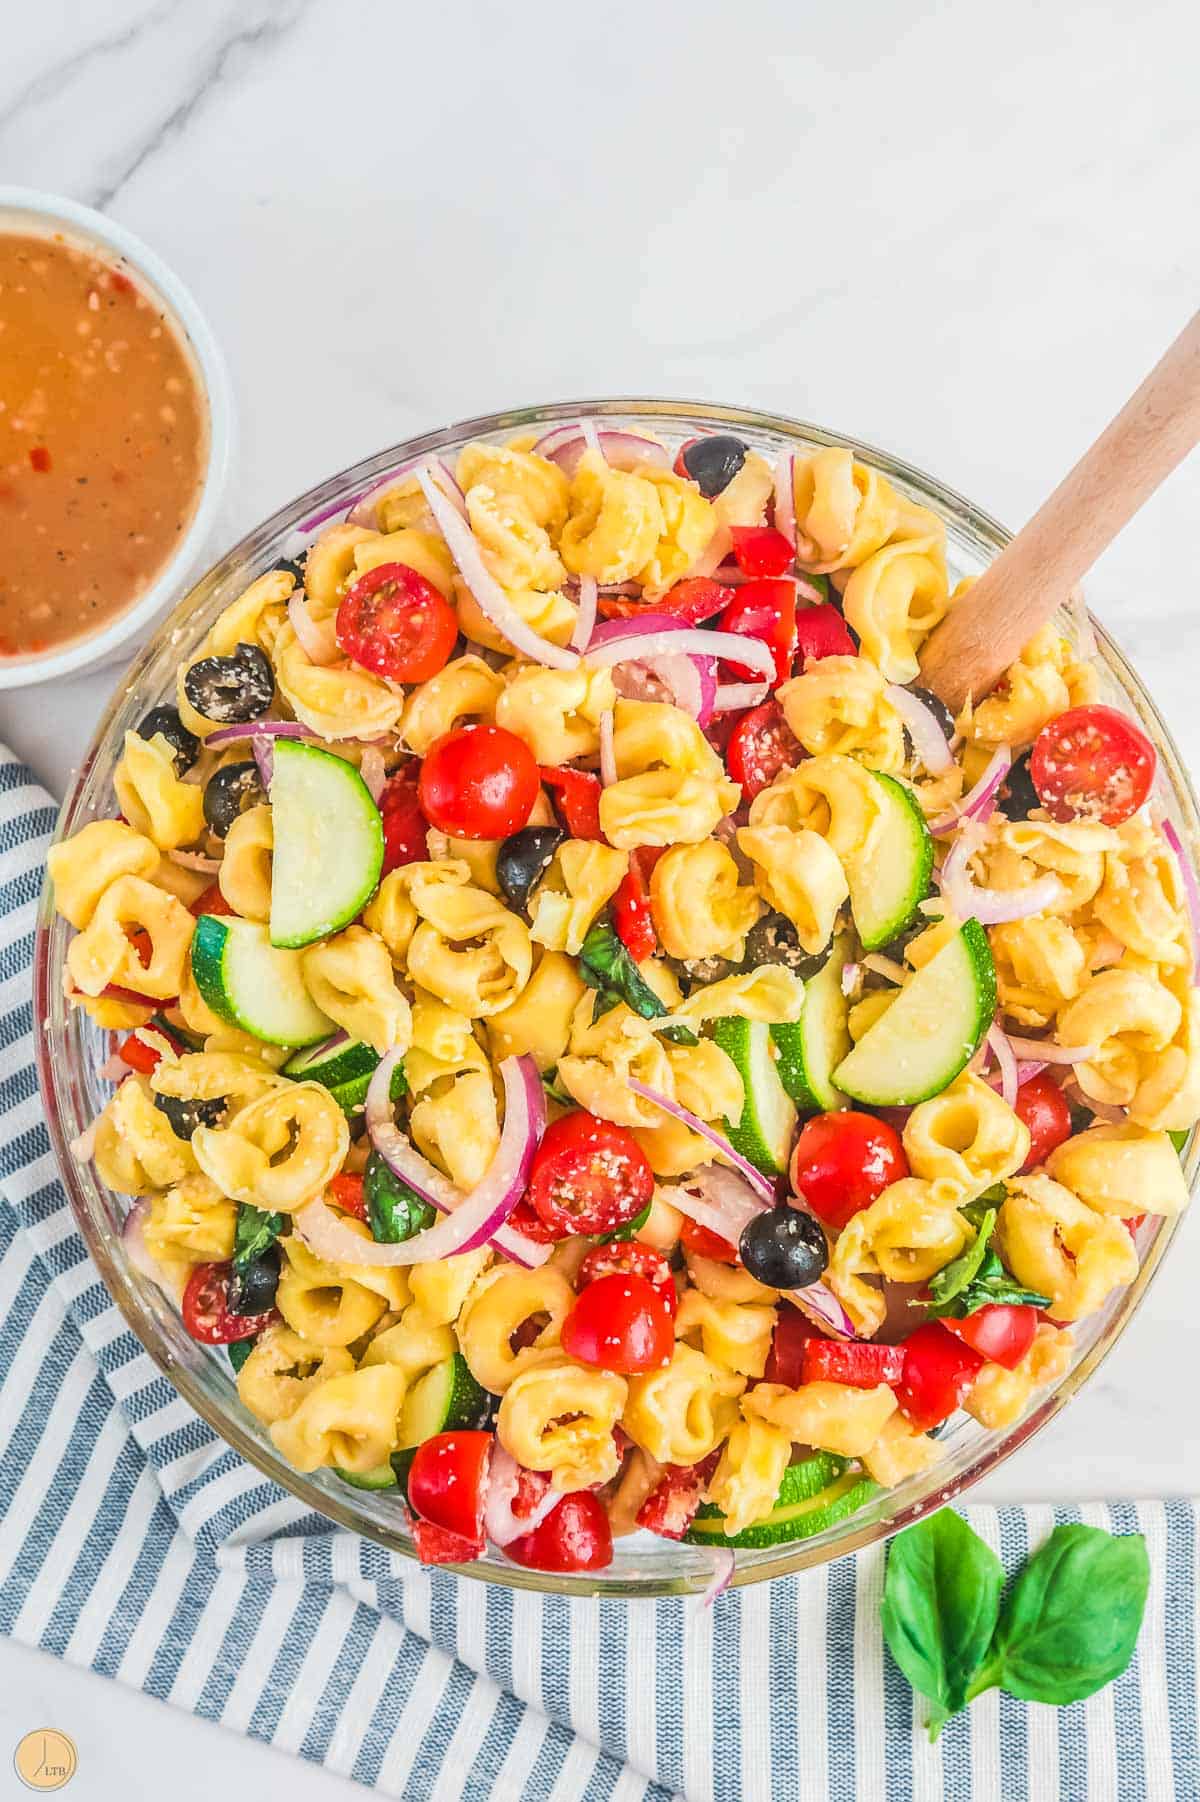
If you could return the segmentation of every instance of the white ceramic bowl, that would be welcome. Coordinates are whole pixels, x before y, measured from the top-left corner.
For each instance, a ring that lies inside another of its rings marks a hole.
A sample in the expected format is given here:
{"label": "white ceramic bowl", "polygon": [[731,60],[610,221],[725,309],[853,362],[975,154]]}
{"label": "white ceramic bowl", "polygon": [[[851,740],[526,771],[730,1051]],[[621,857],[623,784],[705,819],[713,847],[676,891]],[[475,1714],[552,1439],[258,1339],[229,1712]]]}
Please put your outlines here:
{"label": "white ceramic bowl", "polygon": [[29,189],[0,185],[0,230],[25,230],[37,235],[60,229],[69,237],[126,260],[171,316],[192,355],[207,404],[208,450],[196,511],[178,548],[148,589],[101,629],[56,649],[0,664],[0,691],[36,684],[103,661],[185,592],[188,579],[196,573],[211,539],[228,473],[233,437],[233,408],[228,376],[216,339],[189,290],[149,247],[122,226],[90,208],[67,199]]}

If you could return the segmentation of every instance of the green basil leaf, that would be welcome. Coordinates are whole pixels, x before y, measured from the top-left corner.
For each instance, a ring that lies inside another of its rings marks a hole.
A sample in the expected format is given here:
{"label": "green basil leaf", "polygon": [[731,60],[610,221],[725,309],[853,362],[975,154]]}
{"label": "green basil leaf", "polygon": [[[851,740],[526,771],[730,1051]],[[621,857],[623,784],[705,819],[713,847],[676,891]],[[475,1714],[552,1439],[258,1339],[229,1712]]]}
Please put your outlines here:
{"label": "green basil leaf", "polygon": [[603,1007],[598,999],[594,1020],[622,1000],[636,1013],[647,1020],[657,1018],[666,1011],[662,1002],[640,974],[636,964],[609,920],[603,919],[594,924],[586,936],[580,954],[580,974],[585,983],[606,998]]}
{"label": "green basil leaf", "polygon": [[372,1151],[365,1166],[363,1191],[367,1217],[373,1238],[381,1243],[399,1243],[411,1238],[433,1224],[437,1216],[436,1210],[390,1169],[378,1152]]}
{"label": "green basil leaf", "polygon": [[657,1036],[682,1046],[694,1046],[700,1043],[698,1035],[682,1021],[660,1028]]}
{"label": "green basil leaf", "polygon": [[604,1234],[596,1236],[596,1243],[601,1245],[633,1239],[647,1222],[651,1211],[652,1202],[647,1202],[643,1208],[630,1220],[620,1227]]}
{"label": "green basil leaf", "polygon": [[998,1558],[955,1512],[946,1508],[899,1534],[890,1544],[882,1609],[883,1632],[893,1657],[910,1684],[933,1703],[929,1725],[935,1739],[944,1721],[964,1706],[973,1680],[986,1654],[996,1625],[1004,1573]]}
{"label": "green basil leaf", "polygon": [[281,1214],[264,1212],[251,1204],[241,1202],[236,1220],[233,1259],[235,1270],[242,1271],[268,1250],[277,1240],[283,1228],[284,1220]]}
{"label": "green basil leaf", "polygon": [[975,1278],[983,1264],[989,1241],[996,1223],[997,1215],[995,1209],[988,1209],[979,1220],[976,1236],[966,1250],[935,1274],[929,1283],[929,1292],[934,1305],[930,1313],[935,1317],[950,1310],[947,1305],[966,1290]]}
{"label": "green basil leaf", "polygon": [[958,1300],[954,1312],[961,1318],[987,1305],[1031,1305],[1038,1308],[1050,1307],[1052,1298],[1040,1292],[1024,1288],[1016,1283],[995,1254],[989,1254],[978,1277]]}
{"label": "green basil leaf", "polygon": [[1182,1157],[1191,1134],[1191,1129],[1168,1129],[1168,1135],[1178,1155]]}
{"label": "green basil leaf", "polygon": [[542,1085],[545,1092],[552,1099],[563,1104],[573,1105],[573,1097],[561,1085],[558,1080],[557,1067],[552,1067],[542,1074]]}
{"label": "green basil leaf", "polygon": [[229,1343],[226,1347],[230,1362],[235,1373],[239,1373],[257,1342],[257,1338],[246,1338]]}
{"label": "green basil leaf", "polygon": [[1149,1582],[1149,1565],[1144,1538],[1138,1534],[1115,1536],[1089,1525],[1058,1525],[1023,1567],[1007,1599],[988,1658],[969,1690],[971,1697],[996,1684],[1018,1699],[1061,1705],[1088,1697],[1122,1674],[1133,1655],[1144,1612]]}

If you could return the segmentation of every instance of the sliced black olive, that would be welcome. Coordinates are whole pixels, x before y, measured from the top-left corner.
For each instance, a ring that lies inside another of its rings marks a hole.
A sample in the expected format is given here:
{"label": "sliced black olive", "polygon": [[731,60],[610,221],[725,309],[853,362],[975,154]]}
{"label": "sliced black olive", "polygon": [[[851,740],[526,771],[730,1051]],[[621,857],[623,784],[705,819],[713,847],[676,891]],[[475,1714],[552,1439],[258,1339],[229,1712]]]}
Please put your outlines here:
{"label": "sliced black olive", "polygon": [[243,723],[259,717],[268,710],[274,695],[274,678],[270,662],[261,649],[251,644],[239,643],[233,656],[202,658],[189,668],[184,678],[184,689],[188,701],[203,718],[220,723]]}
{"label": "sliced black olive", "polygon": [[1041,806],[1041,800],[1034,786],[1030,772],[1030,751],[1026,750],[1015,760],[998,792],[997,805],[1000,812],[1009,820],[1018,821],[1026,819],[1033,810]]}
{"label": "sliced black olive", "polygon": [[695,439],[684,447],[681,453],[681,461],[689,477],[696,482],[702,494],[710,499],[723,492],[742,469],[747,455],[747,446],[733,435],[718,434]]}
{"label": "sliced black olive", "polygon": [[[908,684],[907,691],[925,706],[935,717],[948,741],[955,735],[955,720],[946,704],[933,692],[915,684]],[[913,746],[910,734],[905,726],[904,736],[906,759],[913,755]]]}
{"label": "sliced black olive", "polygon": [[304,568],[303,563],[300,559],[292,558],[281,558],[273,568],[279,572],[292,574],[298,586],[302,587],[304,579]]}
{"label": "sliced black olive", "polygon": [[228,1284],[228,1308],[231,1313],[247,1316],[263,1313],[274,1307],[280,1271],[280,1255],[277,1245],[272,1245],[242,1269],[235,1264],[231,1269]]}
{"label": "sliced black olive", "polygon": [[257,766],[252,760],[225,765],[213,773],[205,787],[203,797],[204,817],[209,828],[217,837],[224,838],[237,817],[249,807],[265,801],[266,797]]}
{"label": "sliced black olive", "polygon": [[149,711],[136,729],[139,736],[148,741],[158,735],[165,737],[173,749],[176,774],[182,775],[195,764],[200,752],[200,740],[184,726],[176,707],[162,706]]}
{"label": "sliced black olive", "polygon": [[530,894],[549,866],[556,851],[567,835],[561,828],[549,826],[535,826],[522,829],[504,839],[498,850],[496,864],[496,877],[502,892],[511,906],[524,910]]}
{"label": "sliced black olive", "polygon": [[828,1248],[822,1228],[811,1214],[786,1204],[756,1216],[743,1230],[739,1244],[739,1252],[745,1268],[756,1280],[774,1288],[787,1289],[803,1287],[819,1279],[828,1264]]}
{"label": "sliced black olive", "polygon": [[740,966],[725,958],[716,955],[699,958],[670,960],[674,969],[689,994],[692,988],[721,980],[737,972]]}
{"label": "sliced black olive", "polygon": [[828,945],[815,954],[806,953],[800,945],[795,926],[782,913],[771,913],[761,917],[750,930],[746,942],[745,967],[754,968],[764,964],[781,964],[806,980],[816,975],[827,961],[831,949]]}
{"label": "sliced black olive", "polygon": [[227,1097],[218,1097],[207,1100],[180,1098],[157,1093],[154,1098],[154,1104],[167,1118],[175,1135],[181,1139],[190,1140],[198,1125],[216,1126],[224,1116],[228,1103]]}

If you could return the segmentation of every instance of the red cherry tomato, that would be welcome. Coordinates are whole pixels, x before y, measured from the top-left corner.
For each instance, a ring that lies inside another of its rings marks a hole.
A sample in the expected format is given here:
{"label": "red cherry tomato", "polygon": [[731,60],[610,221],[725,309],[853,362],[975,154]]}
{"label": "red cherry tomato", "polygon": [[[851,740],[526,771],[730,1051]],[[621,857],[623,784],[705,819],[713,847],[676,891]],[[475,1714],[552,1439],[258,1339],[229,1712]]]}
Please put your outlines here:
{"label": "red cherry tomato", "polygon": [[606,1568],[612,1559],[612,1535],[607,1513],[595,1495],[587,1491],[569,1493],[533,1531],[509,1543],[504,1549],[507,1556],[524,1567],[557,1572],[596,1571]]}
{"label": "red cherry tomato", "polygon": [[[782,682],[790,675],[797,646],[796,584],[788,580],[762,578],[746,582],[735,590],[732,599],[722,612],[718,624],[720,630],[757,638],[767,645],[774,658],[776,683]],[[733,680],[761,680],[761,671],[730,663],[730,674]]]}
{"label": "red cherry tomato", "polygon": [[819,1115],[804,1124],[793,1152],[790,1172],[792,1188],[824,1222],[839,1232],[856,1213],[870,1205],[888,1185],[909,1175],[909,1167],[899,1136],[891,1126],[871,1115],[853,1110]]}
{"label": "red cherry tomato", "polygon": [[711,1230],[685,1216],[680,1230],[680,1242],[684,1249],[696,1255],[718,1262],[733,1264],[738,1262],[737,1247]]}
{"label": "red cherry tomato", "polygon": [[609,1232],[633,1219],[652,1198],[655,1180],[649,1162],[629,1130],[599,1118],[581,1109],[557,1118],[546,1130],[533,1160],[526,1199],[556,1237]]}
{"label": "red cherry tomato", "polygon": [[585,1286],[561,1327],[561,1345],[569,1358],[621,1374],[634,1374],[668,1366],[674,1349],[673,1317],[660,1292],[647,1278],[634,1274],[616,1273],[601,1277]]}
{"label": "red cherry tomato", "polygon": [[649,878],[665,847],[642,847],[631,852],[629,869],[615,892],[612,903],[612,918],[616,931],[635,962],[640,963],[653,956],[659,947],[649,897]]}
{"label": "red cherry tomato", "polygon": [[541,781],[551,792],[556,810],[570,835],[577,839],[600,840],[602,836],[599,820],[599,802],[602,789],[598,778],[590,772],[577,770],[566,766],[554,768],[543,766],[539,772]]}
{"label": "red cherry tomato", "polygon": [[143,1074],[150,1074],[161,1060],[162,1053],[159,1049],[138,1038],[136,1034],[130,1034],[121,1044],[118,1049],[118,1055],[133,1070]]}
{"label": "red cherry tomato", "polygon": [[464,1430],[435,1434],[417,1446],[408,1473],[408,1499],[414,1511],[431,1524],[474,1543],[482,1543],[484,1506],[494,1437],[486,1431]]}
{"label": "red cherry tomato", "polygon": [[733,526],[731,530],[733,553],[739,569],[750,577],[781,577],[793,564],[795,553],[794,546],[785,535],[774,527],[743,527]]}
{"label": "red cherry tomato", "polygon": [[728,602],[734,590],[711,577],[684,578],[652,602],[621,596],[600,596],[598,605],[601,616],[609,618],[628,618],[646,614],[667,614],[693,625],[714,618]]}
{"label": "red cherry tomato", "polygon": [[742,802],[749,801],[771,784],[782,771],[794,767],[802,761],[806,754],[788,725],[778,700],[772,698],[741,715],[730,737],[726,758],[729,775],[742,787]]}
{"label": "red cherry tomato", "polygon": [[1014,1110],[1030,1132],[1031,1145],[1029,1155],[1021,1169],[1021,1173],[1026,1173],[1043,1164],[1052,1151],[1072,1135],[1070,1108],[1062,1090],[1047,1071],[1042,1071],[1020,1084]]}
{"label": "red cherry tomato", "polygon": [[409,1512],[407,1517],[420,1562],[427,1565],[471,1562],[483,1555],[484,1540],[475,1541],[447,1531]]}
{"label": "red cherry tomato", "polygon": [[337,610],[335,634],[338,645],[352,662],[382,677],[399,682],[423,682],[439,672],[449,660],[458,635],[457,617],[449,602],[430,581],[406,564],[391,561],[368,570],[347,590]]}
{"label": "red cherry tomato", "polygon": [[941,1324],[984,1359],[1014,1370],[1032,1345],[1038,1324],[1038,1310],[1030,1304],[997,1304],[986,1305],[961,1319],[944,1318]]}
{"label": "red cherry tomato", "polygon": [[975,1350],[949,1331],[942,1321],[930,1321],[918,1327],[903,1344],[904,1360],[902,1379],[896,1389],[898,1405],[905,1416],[918,1431],[926,1431],[945,1419],[959,1407],[983,1360]]}
{"label": "red cherry tomato", "polygon": [[228,1310],[228,1289],[231,1264],[227,1261],[199,1265],[191,1273],[184,1292],[181,1308],[185,1329],[198,1342],[211,1345],[227,1344],[256,1336],[277,1318],[274,1308],[253,1316],[239,1315]]}
{"label": "red cherry tomato", "polygon": [[198,919],[203,913],[219,917],[234,916],[235,911],[225,898],[218,883],[214,882],[207,888],[190,904],[189,911]]}
{"label": "red cherry tomato", "polygon": [[764,1381],[795,1388],[801,1384],[804,1355],[809,1342],[821,1337],[799,1309],[791,1305],[781,1305],[778,1310],[770,1350],[764,1371]]}
{"label": "red cherry tomato", "polygon": [[522,1198],[509,1216],[507,1224],[535,1242],[548,1244],[556,1242],[562,1235],[548,1227],[526,1199]]}
{"label": "red cherry tomato", "polygon": [[673,1316],[677,1305],[677,1295],[669,1261],[657,1248],[634,1239],[614,1241],[594,1247],[583,1259],[576,1276],[576,1289],[581,1292],[588,1284],[613,1274],[636,1275],[648,1281],[658,1292]]}
{"label": "red cherry tomato", "polygon": [[1053,820],[1063,823],[1078,819],[1096,820],[1113,827],[1130,818],[1145,801],[1153,783],[1157,755],[1151,742],[1136,724],[1113,707],[1096,704],[1069,709],[1045,726],[1034,742],[1029,765],[1031,778],[1040,800]]}
{"label": "red cherry tomato", "polygon": [[423,761],[419,783],[419,805],[429,823],[449,835],[478,841],[505,838],[525,825],[536,800],[540,784],[537,764],[525,741],[505,729],[491,725],[474,725],[453,730],[434,742]]}
{"label": "red cherry tomato", "polygon": [[717,1450],[700,1463],[692,1466],[666,1464],[654,1489],[646,1498],[636,1516],[636,1526],[669,1539],[680,1540],[694,1518],[703,1496],[704,1488],[714,1472],[721,1453]]}
{"label": "red cherry tomato", "polygon": [[411,862],[427,860],[427,824],[419,804],[417,766],[413,761],[390,776],[381,794],[379,803],[384,839],[384,858],[381,875]]}
{"label": "red cherry tomato", "polygon": [[364,1190],[364,1180],[361,1174],[346,1174],[342,1173],[332,1178],[328,1185],[328,1192],[335,1206],[344,1212],[365,1221],[367,1217]]}
{"label": "red cherry tomato", "polygon": [[857,656],[857,648],[842,615],[832,603],[820,603],[799,609],[796,622],[797,654],[800,670],[804,669],[809,660],[817,660],[836,655]]}
{"label": "red cherry tomato", "polygon": [[866,1342],[839,1342],[813,1336],[809,1339],[804,1351],[802,1369],[802,1382],[827,1381],[855,1387],[875,1387],[881,1384],[894,1385],[901,1381],[904,1367],[904,1347]]}

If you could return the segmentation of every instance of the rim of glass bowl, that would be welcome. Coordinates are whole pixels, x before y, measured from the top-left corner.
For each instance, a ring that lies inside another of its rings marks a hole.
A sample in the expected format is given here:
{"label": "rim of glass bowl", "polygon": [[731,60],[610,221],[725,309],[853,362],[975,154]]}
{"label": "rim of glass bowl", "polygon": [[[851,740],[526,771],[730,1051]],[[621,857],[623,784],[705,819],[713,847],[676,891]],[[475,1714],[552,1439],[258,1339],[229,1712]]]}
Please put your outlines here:
{"label": "rim of glass bowl", "polygon": [[[946,522],[951,566],[981,568],[1011,536],[995,521],[937,479],[872,445],[809,423],[749,409],[669,400],[611,399],[525,407],[461,422],[390,447],[319,484],[252,530],[188,592],[119,683],[59,816],[55,842],[97,814],[110,813],[111,776],[123,732],[152,704],[173,691],[176,664],[200,638],[215,614],[263,570],[300,549],[322,519],[347,510],[359,494],[411,457],[455,448],[469,438],[509,435],[585,415],[617,419],[675,436],[701,429],[738,429],[768,454],[792,446],[846,446],[913,498],[933,507]],[[80,1010],[67,1009],[62,982],[69,927],[53,914],[47,884],[41,898],[35,952],[34,1009],[37,1062],[52,1144],[77,1223],[112,1297],[150,1356],[194,1409],[248,1462],[332,1522],[411,1558],[415,1553],[395,1499],[347,1487],[327,1472],[306,1477],[281,1460],[264,1429],[240,1407],[230,1370],[187,1336],[173,1302],[129,1265],[120,1249],[120,1208],[89,1166],[76,1165],[67,1147],[95,1113],[95,1063],[84,1040],[102,1038]],[[1137,1279],[1079,1329],[1077,1357],[1066,1377],[1023,1419],[1008,1430],[987,1431],[964,1416],[946,1438],[946,1456],[937,1466],[882,1494],[849,1519],[810,1539],[737,1554],[736,1586],[791,1574],[864,1547],[956,1498],[1030,1439],[1060,1411],[1095,1371],[1143,1300],[1180,1220],[1159,1217],[1139,1229],[1141,1265]],[[663,1596],[701,1590],[712,1576],[708,1549],[661,1541],[635,1551],[618,1539],[613,1572],[573,1576],[530,1571],[508,1563],[491,1547],[485,1560],[455,1571],[510,1587],[572,1595]],[[1093,621],[1097,649],[1110,690],[1134,710],[1160,752],[1158,794],[1190,848],[1200,841],[1200,812],[1182,761],[1159,713],[1113,640]],[[1200,1171],[1200,1136],[1194,1134],[1184,1156],[1189,1189]],[[1064,615],[1062,629],[1077,637],[1080,621]]]}

